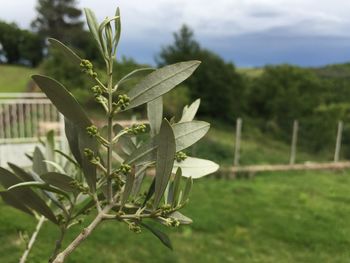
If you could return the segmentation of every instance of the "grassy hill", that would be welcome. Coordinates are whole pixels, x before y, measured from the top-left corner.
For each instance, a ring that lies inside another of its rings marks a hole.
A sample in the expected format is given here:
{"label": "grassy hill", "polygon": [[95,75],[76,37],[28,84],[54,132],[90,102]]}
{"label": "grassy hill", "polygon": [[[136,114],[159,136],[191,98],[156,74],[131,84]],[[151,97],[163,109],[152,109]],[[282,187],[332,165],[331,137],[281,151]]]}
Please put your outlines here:
{"label": "grassy hill", "polygon": [[4,65],[0,65],[0,92],[25,92],[29,81],[30,81],[30,75],[37,73],[38,73],[38,70],[36,69],[29,68],[20,66]]}

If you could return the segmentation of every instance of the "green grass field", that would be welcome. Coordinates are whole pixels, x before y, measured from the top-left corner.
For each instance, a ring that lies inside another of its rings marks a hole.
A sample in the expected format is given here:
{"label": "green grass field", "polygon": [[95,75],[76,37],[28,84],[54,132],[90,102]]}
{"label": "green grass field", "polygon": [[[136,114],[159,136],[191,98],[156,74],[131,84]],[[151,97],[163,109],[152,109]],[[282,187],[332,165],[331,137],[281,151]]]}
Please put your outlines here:
{"label": "green grass field", "polygon": [[18,66],[4,65],[0,65],[0,92],[25,92],[28,83],[31,75],[38,72],[38,70],[25,67]]}
{"label": "green grass field", "polygon": [[[338,262],[349,262],[350,254],[350,199],[349,195],[350,179],[348,172],[337,173],[325,172],[299,172],[301,173],[262,174],[250,180],[237,180],[231,181],[208,179],[196,182],[190,203],[185,210],[186,214],[194,219],[193,226],[167,230],[173,242],[174,251],[170,251],[161,245],[157,239],[145,231],[140,234],[135,234],[129,231],[126,226],[116,222],[109,222],[101,226],[71,257],[67,262],[94,262],[98,263],[111,262],[222,262]],[[17,262],[23,247],[18,238],[18,230],[31,231],[34,227],[34,220],[4,205],[0,205],[0,262],[12,263]],[[58,231],[48,222],[40,234],[37,245],[31,254],[29,262],[34,263],[46,262]],[[66,241],[70,241],[81,227],[76,227],[75,232],[67,236]]]}

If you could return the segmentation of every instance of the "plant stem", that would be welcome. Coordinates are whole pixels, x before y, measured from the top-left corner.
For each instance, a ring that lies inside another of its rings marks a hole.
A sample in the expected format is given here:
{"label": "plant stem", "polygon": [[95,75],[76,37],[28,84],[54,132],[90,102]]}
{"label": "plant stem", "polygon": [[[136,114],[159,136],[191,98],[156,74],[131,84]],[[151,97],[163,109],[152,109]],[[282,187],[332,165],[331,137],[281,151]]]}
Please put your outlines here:
{"label": "plant stem", "polygon": [[19,263],[23,263],[27,261],[26,260],[32,248],[32,247],[36,240],[38,234],[42,226],[45,221],[45,217],[43,216],[41,216],[36,226],[36,228],[31,237],[26,249],[23,254],[19,262]]}
{"label": "plant stem", "polygon": [[108,78],[108,82],[107,86],[108,90],[108,121],[107,125],[108,133],[108,143],[107,164],[107,186],[108,188],[107,193],[107,197],[109,204],[113,204],[113,197],[112,180],[111,176],[112,170],[112,152],[113,130],[113,105],[112,107],[113,99],[113,90],[112,92],[113,78],[112,74],[113,68],[113,61],[110,57],[107,69]]}
{"label": "plant stem", "polygon": [[50,256],[49,263],[52,263],[57,256],[59,252],[60,248],[61,250],[63,240],[66,232],[66,226],[65,226],[61,228],[61,232],[59,237],[56,241],[55,249],[54,250],[51,257]]}
{"label": "plant stem", "polygon": [[80,244],[82,242],[86,239],[99,224],[104,218],[104,214],[108,213],[112,208],[114,204],[109,204],[99,213],[97,215],[95,219],[91,222],[89,226],[83,229],[83,230],[74,240],[67,248],[57,255],[57,256],[52,263],[64,263],[65,260]]}

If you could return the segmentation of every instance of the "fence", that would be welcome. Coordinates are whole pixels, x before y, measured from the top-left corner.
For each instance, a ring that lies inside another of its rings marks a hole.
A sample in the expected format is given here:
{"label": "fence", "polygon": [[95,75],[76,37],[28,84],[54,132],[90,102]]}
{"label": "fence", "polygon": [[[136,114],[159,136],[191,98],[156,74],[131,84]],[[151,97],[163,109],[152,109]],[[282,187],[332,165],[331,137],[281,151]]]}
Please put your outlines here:
{"label": "fence", "polygon": [[242,125],[242,119],[238,118],[236,122],[236,134],[235,139],[234,158],[233,165],[230,169],[225,169],[225,172],[230,172],[234,175],[239,172],[250,173],[262,172],[267,171],[277,171],[300,170],[339,170],[346,169],[350,168],[350,162],[346,161],[340,162],[340,154],[342,139],[343,126],[343,122],[341,121],[338,122],[337,136],[335,140],[335,149],[333,162],[319,163],[313,163],[295,164],[297,153],[297,145],[299,125],[298,121],[294,119],[293,125],[290,155],[290,159],[289,164],[265,165],[255,165],[241,166],[239,163],[241,143]]}
{"label": "fence", "polygon": [[64,133],[64,120],[62,116],[43,93],[0,93],[0,166],[6,166],[7,162],[23,163],[23,165],[29,164],[29,160],[24,156],[24,152],[32,151],[35,145],[38,145],[38,138],[45,136],[46,132],[54,129],[57,141],[60,143],[60,148],[64,148],[64,141],[63,137]]}

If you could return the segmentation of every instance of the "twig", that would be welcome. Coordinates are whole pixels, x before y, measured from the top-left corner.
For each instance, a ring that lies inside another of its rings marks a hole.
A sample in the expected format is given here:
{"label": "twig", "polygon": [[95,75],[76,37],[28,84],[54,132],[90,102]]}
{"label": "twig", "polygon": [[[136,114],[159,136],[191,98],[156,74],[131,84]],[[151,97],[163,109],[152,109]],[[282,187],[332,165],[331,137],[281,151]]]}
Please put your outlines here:
{"label": "twig", "polygon": [[59,253],[55,259],[52,263],[64,263],[65,259],[86,239],[99,224],[103,219],[104,214],[108,213],[112,208],[114,204],[109,204],[101,211],[91,223],[88,227],[84,228],[82,232],[73,240],[67,248],[60,253]]}
{"label": "twig", "polygon": [[25,263],[28,256],[32,248],[32,247],[36,240],[38,234],[42,226],[45,221],[46,220],[44,216],[41,216],[36,226],[36,228],[31,237],[26,249],[23,254],[21,258],[20,259],[19,263]]}

